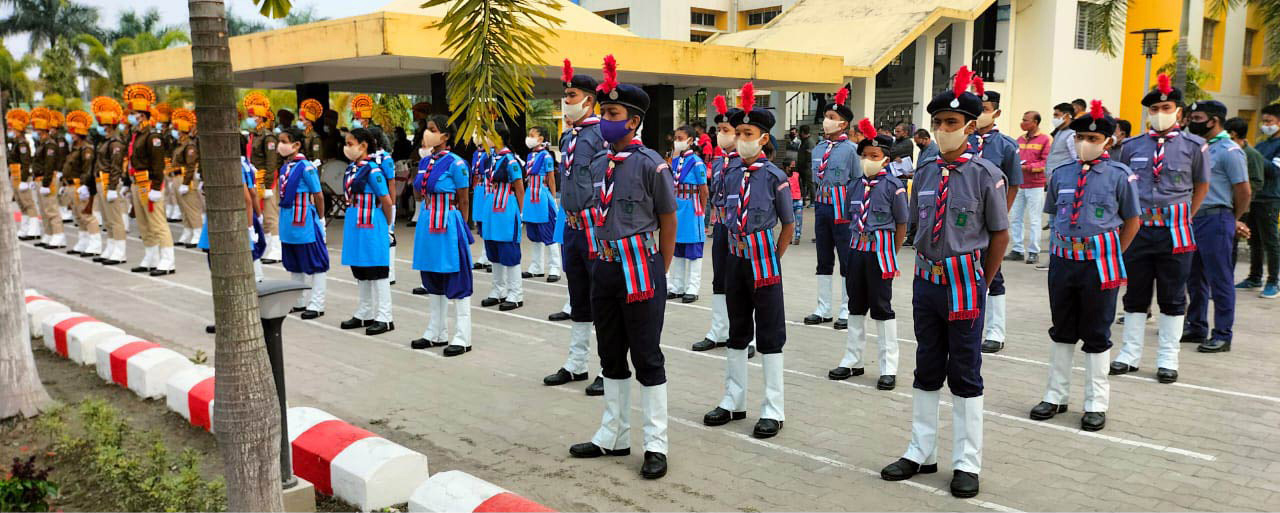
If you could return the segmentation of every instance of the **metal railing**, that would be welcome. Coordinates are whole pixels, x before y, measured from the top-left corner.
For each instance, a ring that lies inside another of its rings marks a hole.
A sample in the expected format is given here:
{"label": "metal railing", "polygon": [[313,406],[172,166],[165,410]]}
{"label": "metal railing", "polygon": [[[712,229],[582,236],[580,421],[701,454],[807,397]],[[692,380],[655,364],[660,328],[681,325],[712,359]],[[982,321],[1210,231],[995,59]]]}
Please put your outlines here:
{"label": "metal railing", "polygon": [[973,71],[985,81],[995,81],[996,57],[1003,52],[1002,50],[988,49],[980,49],[975,52],[973,56]]}

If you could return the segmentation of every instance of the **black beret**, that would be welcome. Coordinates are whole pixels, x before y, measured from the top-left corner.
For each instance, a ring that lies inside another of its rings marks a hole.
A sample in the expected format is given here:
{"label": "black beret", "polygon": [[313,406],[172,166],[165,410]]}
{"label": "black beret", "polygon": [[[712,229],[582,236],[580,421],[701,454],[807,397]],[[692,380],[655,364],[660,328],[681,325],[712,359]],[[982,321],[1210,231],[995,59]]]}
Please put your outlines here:
{"label": "black beret", "polygon": [[1109,115],[1104,115],[1099,118],[1095,118],[1087,113],[1071,121],[1069,128],[1077,133],[1093,132],[1102,134],[1106,136],[1110,136],[1114,135],[1117,125],[1116,119]]}
{"label": "black beret", "polygon": [[983,111],[982,100],[974,93],[966,91],[957,96],[952,89],[948,89],[938,94],[927,106],[927,111],[931,116],[940,112],[956,112],[964,115],[966,119],[976,119]]}
{"label": "black beret", "polygon": [[888,155],[894,143],[894,141],[892,137],[886,134],[878,134],[873,138],[865,138],[857,144],[857,152],[860,156],[866,148],[874,146],[880,148]]}
{"label": "black beret", "polygon": [[824,112],[833,110],[847,122],[851,122],[854,115],[850,108],[842,104],[832,102],[827,107]]}
{"label": "black beret", "polygon": [[588,75],[580,74],[575,74],[569,82],[563,82],[564,87],[569,88],[574,88],[579,89],[589,95],[596,96],[598,84],[597,80]]}
{"label": "black beret", "polygon": [[640,87],[628,84],[620,84],[608,93],[600,93],[598,101],[601,105],[614,104],[618,104],[638,111],[643,115],[646,113],[650,105],[650,99],[646,92]]}
{"label": "black beret", "polygon": [[742,110],[738,108],[732,108],[727,110],[725,114],[722,115],[718,114],[715,116],[714,121],[717,124],[725,122],[729,122],[732,124],[731,120],[733,119],[735,115],[742,112]]}
{"label": "black beret", "polygon": [[1217,116],[1225,119],[1227,115],[1227,107],[1222,102],[1214,100],[1204,100],[1193,103],[1189,109],[1193,112],[1203,112],[1209,115],[1210,117]]}
{"label": "black beret", "polygon": [[754,109],[750,111],[744,111],[735,109],[729,113],[729,120],[730,124],[736,127],[744,124],[748,124],[756,126],[766,133],[771,131],[776,122],[775,117],[771,111],[763,109]]}
{"label": "black beret", "polygon": [[998,107],[1000,102],[1001,94],[995,91],[984,91],[982,98],[981,98],[983,102],[990,102],[994,104]]}
{"label": "black beret", "polygon": [[1143,97],[1141,104],[1145,107],[1149,107],[1154,104],[1166,101],[1171,101],[1177,104],[1182,105],[1183,95],[1181,90],[1175,87],[1171,87],[1169,93],[1163,93],[1157,88],[1153,89]]}

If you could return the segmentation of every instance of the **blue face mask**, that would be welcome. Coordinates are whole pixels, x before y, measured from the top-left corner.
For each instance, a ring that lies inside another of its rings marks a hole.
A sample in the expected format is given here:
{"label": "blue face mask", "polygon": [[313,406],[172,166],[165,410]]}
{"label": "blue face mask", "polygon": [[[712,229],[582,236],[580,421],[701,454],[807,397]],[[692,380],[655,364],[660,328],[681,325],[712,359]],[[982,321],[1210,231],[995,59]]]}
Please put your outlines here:
{"label": "blue face mask", "polygon": [[613,143],[617,142],[628,136],[631,131],[626,125],[628,120],[613,121],[607,120],[601,120],[599,124],[602,137],[608,142]]}
{"label": "blue face mask", "polygon": [[281,129],[279,127],[276,127],[272,129],[274,134],[279,134],[281,133]]}
{"label": "blue face mask", "polygon": [[104,126],[100,125],[99,125],[94,128],[96,128],[96,132],[101,136],[105,136],[106,131]]}
{"label": "blue face mask", "polygon": [[246,124],[249,129],[255,129],[258,123],[258,119],[254,117],[250,117],[246,119]]}
{"label": "blue face mask", "polygon": [[297,129],[304,130],[306,129],[306,124],[302,121],[300,120],[295,122],[295,126]]}
{"label": "blue face mask", "polygon": [[127,116],[127,120],[128,124],[137,126],[137,118],[135,114],[130,114]]}
{"label": "blue face mask", "polygon": [[118,130],[122,132],[127,130],[128,126],[124,123],[121,123],[117,124],[117,130]]}
{"label": "blue face mask", "polygon": [[162,130],[165,128],[166,124],[162,122],[157,122],[156,125],[157,130]]}
{"label": "blue face mask", "polygon": [[169,131],[172,138],[176,140],[180,138],[180,134],[178,130],[174,129]]}
{"label": "blue face mask", "polygon": [[65,141],[69,144],[73,143],[73,138],[71,134],[67,132],[64,136]]}
{"label": "blue face mask", "polygon": [[363,124],[360,120],[356,119],[353,119],[352,124],[352,128],[354,129],[358,129],[363,128]]}

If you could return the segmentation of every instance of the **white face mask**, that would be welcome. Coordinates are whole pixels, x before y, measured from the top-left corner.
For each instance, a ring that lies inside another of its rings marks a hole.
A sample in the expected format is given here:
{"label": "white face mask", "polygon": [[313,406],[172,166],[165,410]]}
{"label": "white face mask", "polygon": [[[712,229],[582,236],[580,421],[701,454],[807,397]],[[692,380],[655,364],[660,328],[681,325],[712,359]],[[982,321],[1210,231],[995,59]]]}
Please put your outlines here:
{"label": "white face mask", "polygon": [[359,159],[363,154],[358,146],[348,145],[349,146],[344,146],[343,151],[348,160],[355,161]]}
{"label": "white face mask", "polygon": [[585,97],[576,104],[570,104],[566,101],[562,99],[561,105],[563,116],[570,122],[575,122],[583,118],[587,113],[588,109],[583,105],[585,102]]}
{"label": "white face mask", "polygon": [[752,140],[747,140],[739,139],[737,142],[737,150],[740,156],[744,158],[749,158],[757,156],[761,153],[763,146],[760,138]]}
{"label": "white face mask", "polygon": [[421,147],[417,150],[420,158],[426,158],[431,155],[431,148]]}
{"label": "white face mask", "polygon": [[941,153],[948,153],[961,148],[966,144],[967,140],[966,127],[974,121],[970,122],[958,129],[950,132],[939,129],[935,131],[934,135]]}
{"label": "white face mask", "polygon": [[1174,126],[1180,112],[1180,107],[1173,112],[1169,113],[1163,112],[1149,114],[1149,123],[1154,130],[1158,132],[1162,132],[1169,129]]}
{"label": "white face mask", "polygon": [[526,147],[532,149],[536,148],[539,144],[538,139],[533,137],[525,137],[525,143]]}
{"label": "white face mask", "polygon": [[878,174],[883,170],[885,162],[887,161],[887,156],[879,160],[873,161],[865,158],[861,160],[863,175],[869,178]]}
{"label": "white face mask", "polygon": [[1279,129],[1280,131],[1280,125],[1270,124],[1272,125],[1262,124],[1259,128],[1261,133],[1265,135],[1270,136],[1276,134]]}
{"label": "white face mask", "polygon": [[673,149],[677,154],[681,154],[685,152],[689,148],[689,144],[688,140],[677,140],[673,142]]}
{"label": "white face mask", "polygon": [[296,151],[291,144],[278,143],[276,146],[277,153],[282,157],[288,157],[296,153]]}
{"label": "white face mask", "polygon": [[824,118],[822,123],[824,134],[834,134],[840,131],[841,121],[829,118]]}
{"label": "white face mask", "polygon": [[717,132],[717,143],[720,148],[726,150],[736,149],[736,135],[726,134],[722,132]]}
{"label": "white face mask", "polygon": [[1101,143],[1094,143],[1078,140],[1075,143],[1077,154],[1080,160],[1086,162],[1094,160],[1101,156],[1104,151],[1105,145],[1105,141]]}
{"label": "white face mask", "polygon": [[1057,116],[1053,117],[1051,121],[1052,125],[1055,129],[1059,128],[1064,122],[1064,118],[1056,117]]}
{"label": "white face mask", "polygon": [[977,128],[986,128],[994,123],[995,115],[999,110],[995,110],[990,112],[982,112],[977,119]]}

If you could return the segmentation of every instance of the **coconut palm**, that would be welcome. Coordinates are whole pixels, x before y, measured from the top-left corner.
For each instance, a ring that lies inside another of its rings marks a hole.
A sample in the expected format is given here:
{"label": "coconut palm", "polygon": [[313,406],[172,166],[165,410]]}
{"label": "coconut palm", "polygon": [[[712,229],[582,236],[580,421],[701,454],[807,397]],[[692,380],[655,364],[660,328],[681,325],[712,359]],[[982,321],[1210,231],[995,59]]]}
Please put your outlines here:
{"label": "coconut palm", "polygon": [[13,9],[13,13],[0,21],[0,37],[23,34],[29,35],[28,54],[34,54],[59,42],[69,42],[79,34],[86,33],[98,35],[98,12],[96,8],[66,0],[2,0],[0,5],[10,5]]}
{"label": "coconut palm", "polygon": [[123,56],[163,49],[190,42],[190,37],[183,29],[169,28],[156,31],[141,31],[122,37],[123,32],[117,32],[115,38],[106,43],[91,34],[80,34],[74,41],[79,54],[84,55],[79,73],[89,81],[89,89],[93,95],[118,95],[123,87],[121,60]]}
{"label": "coconut palm", "polygon": [[327,20],[329,18],[317,16],[315,6],[308,6],[304,7],[294,8],[284,17],[283,21],[286,26],[292,26],[301,25],[314,22]]}
{"label": "coconut palm", "polygon": [[8,108],[9,106],[31,101],[35,90],[35,86],[28,76],[27,72],[36,65],[37,61],[33,55],[27,54],[19,59],[14,58],[4,45],[0,45],[0,107]]}

